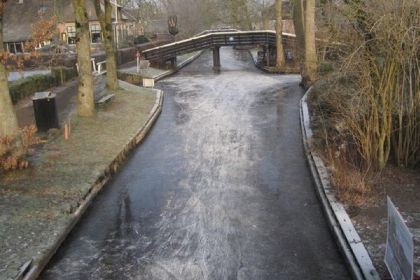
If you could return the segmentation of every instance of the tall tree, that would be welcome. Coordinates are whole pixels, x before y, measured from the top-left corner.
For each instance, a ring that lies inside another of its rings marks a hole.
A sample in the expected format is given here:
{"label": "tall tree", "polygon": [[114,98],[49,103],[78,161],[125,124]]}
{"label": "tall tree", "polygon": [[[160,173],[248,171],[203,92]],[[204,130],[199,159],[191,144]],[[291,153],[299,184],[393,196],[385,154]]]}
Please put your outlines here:
{"label": "tall tree", "polygon": [[264,7],[261,13],[263,28],[263,30],[269,30],[270,28],[270,23],[269,14],[268,12]]}
{"label": "tall tree", "polygon": [[297,47],[298,55],[300,60],[303,61],[305,40],[304,37],[304,4],[303,0],[293,0],[293,20],[294,26],[297,42]]}
{"label": "tall tree", "polygon": [[305,48],[305,56],[303,74],[303,85],[307,86],[311,84],[316,80],[317,60],[316,48],[315,35],[315,0],[306,0],[305,17],[305,30],[304,34]]}
{"label": "tall tree", "polygon": [[262,29],[265,30],[269,30],[270,28],[270,5],[266,5],[266,0],[263,0],[262,3],[258,3],[260,4],[259,6],[261,11],[261,15]]}
{"label": "tall tree", "polygon": [[226,1],[227,9],[230,13],[229,16],[232,21],[232,22],[236,28],[239,28],[243,30],[251,30],[252,28],[252,23],[250,18],[250,14],[248,8],[248,1],[246,0],[228,0]]}
{"label": "tall tree", "polygon": [[282,31],[283,27],[282,22],[282,9],[283,1],[281,0],[276,0],[276,4],[275,8],[276,12],[276,67],[278,71],[282,70],[285,64],[285,60],[283,47],[282,38]]}
{"label": "tall tree", "polygon": [[8,82],[8,77],[6,69],[4,64],[7,57],[3,44],[3,17],[6,0],[2,0],[0,3],[0,57],[1,60],[0,65],[0,123],[1,121],[0,130],[0,137],[9,136],[13,136],[17,134],[19,129],[17,120],[10,95],[9,91]]}
{"label": "tall tree", "polygon": [[112,6],[109,0],[104,0],[104,10],[102,10],[101,5],[101,0],[94,0],[96,15],[99,20],[102,32],[106,55],[107,81],[107,87],[112,90],[116,90],[118,87],[117,69],[117,65],[115,55],[114,43],[112,21]]}
{"label": "tall tree", "polygon": [[72,0],[75,17],[76,35],[76,40],[77,58],[79,69],[78,103],[78,112],[80,116],[90,117],[95,115],[95,110],[93,86],[92,67],[90,59],[91,57],[89,24],[85,4],[85,0]]}

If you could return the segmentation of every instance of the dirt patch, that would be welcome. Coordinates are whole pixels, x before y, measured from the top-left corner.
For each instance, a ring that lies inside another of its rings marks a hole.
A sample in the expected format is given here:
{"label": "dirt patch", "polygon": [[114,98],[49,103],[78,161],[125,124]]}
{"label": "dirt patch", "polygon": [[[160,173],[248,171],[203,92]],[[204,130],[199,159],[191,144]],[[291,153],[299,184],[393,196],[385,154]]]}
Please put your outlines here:
{"label": "dirt patch", "polygon": [[[353,222],[370,254],[379,273],[384,277],[388,277],[385,265],[383,261],[385,253],[387,224],[387,219],[386,196],[389,196],[401,213],[414,237],[415,253],[414,267],[417,274],[420,274],[420,170],[406,170],[392,166],[388,166],[383,172],[371,180],[374,195],[376,196],[372,198],[373,203],[368,203],[364,206],[359,208],[357,214],[351,217]],[[347,203],[345,207],[351,207]]]}
{"label": "dirt patch", "polygon": [[[323,158],[331,175],[334,174],[336,178],[332,178],[332,182],[335,189],[336,195],[345,207],[364,243],[380,276],[385,279],[390,279],[384,263],[385,248],[386,244],[387,218],[386,198],[389,196],[401,213],[414,237],[415,250],[414,269],[416,273],[420,275],[420,168],[415,170],[400,168],[390,164],[381,172],[373,175],[362,174],[358,173],[357,164],[339,167],[342,180],[338,179],[334,169],[338,166],[334,159],[340,159],[340,143],[331,143],[332,151],[326,148],[325,137],[326,130],[339,128],[339,124],[333,123],[323,123],[323,119],[329,114],[327,102],[334,102],[329,100],[320,105],[318,101],[318,97],[314,97],[315,92],[308,100],[311,116],[311,125],[314,132],[312,146]],[[365,192],[357,193],[359,176],[364,176]],[[340,162],[349,162],[348,158]],[[326,89],[321,87],[318,92]],[[320,114],[325,114],[321,118]]]}

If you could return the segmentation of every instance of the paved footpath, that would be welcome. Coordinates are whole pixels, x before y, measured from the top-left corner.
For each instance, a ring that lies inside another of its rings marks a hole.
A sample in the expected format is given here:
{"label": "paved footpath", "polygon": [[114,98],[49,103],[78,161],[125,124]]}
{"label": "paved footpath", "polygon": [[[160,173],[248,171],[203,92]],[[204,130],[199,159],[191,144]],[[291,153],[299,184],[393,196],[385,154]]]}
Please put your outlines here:
{"label": "paved footpath", "polygon": [[165,100],[162,114],[147,139],[135,152],[125,167],[102,192],[42,275],[41,279],[315,279],[350,279],[349,275],[330,233],[314,190],[304,158],[299,123],[299,102],[303,94],[299,86],[299,76],[281,76],[263,74],[255,69],[248,54],[223,47],[221,54],[222,69],[220,74],[213,74],[211,67],[211,52],[206,52],[196,61],[172,77],[157,84],[165,91]]}

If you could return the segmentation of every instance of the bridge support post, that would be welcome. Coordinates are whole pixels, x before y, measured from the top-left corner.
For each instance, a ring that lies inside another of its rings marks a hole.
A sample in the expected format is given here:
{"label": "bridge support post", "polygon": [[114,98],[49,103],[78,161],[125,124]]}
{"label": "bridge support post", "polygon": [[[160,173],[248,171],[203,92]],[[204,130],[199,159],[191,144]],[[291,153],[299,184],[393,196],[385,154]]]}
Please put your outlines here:
{"label": "bridge support post", "polygon": [[267,64],[266,66],[270,67],[271,61],[270,59],[271,55],[271,49],[269,45],[267,45],[265,49],[266,51],[266,58]]}
{"label": "bridge support post", "polygon": [[221,65],[220,62],[220,48],[219,46],[215,46],[213,49],[213,70],[217,72],[221,71],[220,70]]}
{"label": "bridge support post", "polygon": [[171,57],[170,63],[171,61],[171,66],[174,70],[176,68],[177,64],[177,60],[176,56],[172,58]]}

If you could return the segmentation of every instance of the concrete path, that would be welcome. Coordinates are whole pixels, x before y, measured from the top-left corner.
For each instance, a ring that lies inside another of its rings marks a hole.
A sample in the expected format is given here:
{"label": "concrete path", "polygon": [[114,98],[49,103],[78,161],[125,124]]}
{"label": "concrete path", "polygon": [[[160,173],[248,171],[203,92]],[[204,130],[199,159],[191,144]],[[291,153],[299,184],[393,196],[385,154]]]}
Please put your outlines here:
{"label": "concrete path", "polygon": [[222,70],[220,74],[212,73],[211,53],[205,53],[195,62],[172,77],[158,84],[166,93],[163,112],[152,132],[140,148],[136,151],[123,170],[101,194],[46,270],[40,279],[349,279],[348,273],[332,238],[315,194],[303,154],[299,121],[299,101],[303,94],[298,85],[299,76],[280,76],[263,74],[254,68],[248,53],[240,53],[228,48],[221,51]]}

